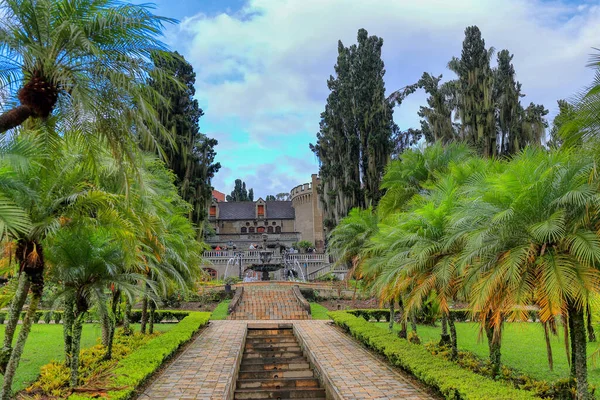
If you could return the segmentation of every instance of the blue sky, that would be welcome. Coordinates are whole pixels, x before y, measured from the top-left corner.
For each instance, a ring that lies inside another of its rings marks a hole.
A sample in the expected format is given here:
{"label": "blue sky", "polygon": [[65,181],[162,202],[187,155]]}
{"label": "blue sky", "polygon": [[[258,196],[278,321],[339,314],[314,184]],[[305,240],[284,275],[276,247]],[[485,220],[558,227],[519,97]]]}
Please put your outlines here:
{"label": "blue sky", "polygon": [[[347,45],[354,43],[357,30],[363,28],[384,39],[383,57],[386,67],[386,90],[390,92],[417,81],[424,71],[453,79],[445,65],[452,56],[459,56],[465,27],[476,23],[481,29],[487,45],[499,50],[506,48],[514,54],[513,62],[526,97],[521,100],[523,104],[542,103],[550,110],[550,121],[557,110],[556,99],[571,97],[592,79],[592,71],[585,67],[594,47],[600,47],[600,1],[498,0],[159,0],[155,2],[157,14],[178,19],[181,23],[167,27],[165,41],[187,58],[197,73],[197,97],[205,113],[200,122],[202,132],[218,140],[217,157],[223,167],[212,183],[220,191],[231,192],[235,178],[242,178],[258,197],[289,190],[296,185],[310,180],[310,174],[318,171],[318,164],[308,146],[315,138],[327,94],[326,81],[333,72],[338,39]],[[418,127],[417,109],[425,102],[425,94],[417,92],[395,110],[394,119],[401,128]]]}

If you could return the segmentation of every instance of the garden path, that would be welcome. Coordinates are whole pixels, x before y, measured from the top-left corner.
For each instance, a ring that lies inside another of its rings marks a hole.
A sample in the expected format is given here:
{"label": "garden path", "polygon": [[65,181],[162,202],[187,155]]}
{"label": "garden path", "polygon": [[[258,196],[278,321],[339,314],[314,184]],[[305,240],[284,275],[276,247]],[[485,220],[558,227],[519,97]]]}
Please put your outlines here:
{"label": "garden path", "polygon": [[241,359],[247,325],[284,323],[293,325],[296,336],[327,390],[329,398],[354,400],[373,399],[383,400],[400,399],[418,400],[433,399],[422,387],[388,366],[383,362],[365,350],[362,346],[339,330],[328,321],[313,320],[227,321],[212,321],[210,325],[146,390],[138,399],[143,400],[166,399],[164,400],[185,399],[222,400],[232,398],[238,365]]}

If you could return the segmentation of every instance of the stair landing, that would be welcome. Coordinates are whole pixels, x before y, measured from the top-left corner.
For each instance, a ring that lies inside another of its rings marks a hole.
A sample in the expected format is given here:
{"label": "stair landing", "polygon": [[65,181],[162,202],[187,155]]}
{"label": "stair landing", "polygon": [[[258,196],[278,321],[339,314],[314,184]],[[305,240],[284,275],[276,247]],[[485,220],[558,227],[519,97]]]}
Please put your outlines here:
{"label": "stair landing", "polygon": [[303,320],[310,319],[310,315],[302,306],[294,294],[292,287],[288,286],[245,286],[240,302],[232,313],[228,318],[231,320]]}

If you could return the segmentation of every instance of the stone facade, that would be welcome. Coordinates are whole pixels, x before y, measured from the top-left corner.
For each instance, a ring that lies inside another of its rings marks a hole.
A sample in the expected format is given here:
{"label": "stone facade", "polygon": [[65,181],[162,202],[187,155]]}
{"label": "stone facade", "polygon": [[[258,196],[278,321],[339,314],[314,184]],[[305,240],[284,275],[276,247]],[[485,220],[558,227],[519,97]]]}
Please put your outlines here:
{"label": "stone facade", "polygon": [[324,250],[324,238],[322,209],[315,189],[319,184],[319,177],[314,173],[311,178],[311,182],[296,186],[290,192],[290,201],[265,201],[261,198],[254,202],[220,202],[213,198],[209,211],[209,221],[216,234],[205,239],[213,248],[235,245],[238,250],[247,249],[252,243],[261,245],[266,234],[267,243],[273,247],[282,246],[290,247],[293,243],[303,240],[311,241],[319,253]]}

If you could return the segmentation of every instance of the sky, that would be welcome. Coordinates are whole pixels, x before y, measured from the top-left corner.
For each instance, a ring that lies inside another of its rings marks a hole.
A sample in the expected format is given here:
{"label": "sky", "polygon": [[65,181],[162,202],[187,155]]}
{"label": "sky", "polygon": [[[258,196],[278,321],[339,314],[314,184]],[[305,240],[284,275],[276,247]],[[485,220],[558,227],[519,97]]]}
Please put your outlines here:
{"label": "sky", "polygon": [[[600,0],[562,1],[535,0],[188,0],[154,0],[156,14],[177,19],[179,23],[166,26],[164,41],[192,64],[196,73],[196,96],[205,114],[200,121],[201,132],[218,140],[217,159],[223,166],[213,181],[214,188],[226,193],[232,192],[235,178],[240,178],[255,191],[255,198],[288,191],[296,185],[310,181],[310,174],[318,172],[318,161],[308,147],[314,143],[328,92],[326,81],[334,72],[338,39],[347,46],[356,42],[356,32],[361,28],[384,39],[382,54],[386,69],[385,82],[387,94],[416,82],[424,72],[445,76],[443,80],[455,78],[446,66],[452,56],[460,56],[465,26],[478,25],[487,44],[499,51],[506,48],[514,55],[513,63],[525,97],[520,101],[526,106],[531,102],[544,104],[550,111],[549,122],[557,112],[557,99],[570,98],[592,81],[593,71],[586,67],[589,58],[600,46]],[[394,119],[401,129],[420,126],[417,111],[427,98],[423,92],[417,92],[406,99],[394,112]]]}

